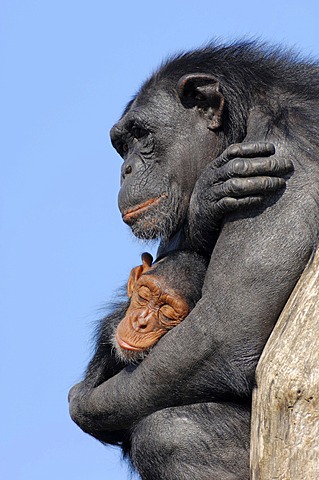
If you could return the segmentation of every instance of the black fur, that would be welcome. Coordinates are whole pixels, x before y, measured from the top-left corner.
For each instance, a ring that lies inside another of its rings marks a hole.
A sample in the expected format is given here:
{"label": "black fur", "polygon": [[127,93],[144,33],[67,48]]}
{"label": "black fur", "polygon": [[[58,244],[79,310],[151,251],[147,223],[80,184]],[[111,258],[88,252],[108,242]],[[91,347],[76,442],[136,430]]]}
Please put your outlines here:
{"label": "black fur", "polygon": [[[144,85],[136,97],[130,102],[118,124],[112,130],[112,142],[123,156],[122,181],[119,203],[124,219],[138,236],[146,238],[161,237],[160,255],[187,245],[201,251],[201,240],[205,242],[205,250],[212,253],[200,300],[187,318],[163,337],[146,358],[137,367],[125,367],[109,379],[99,373],[102,364],[112,363],[112,351],[100,341],[86,378],[70,392],[70,414],[83,430],[108,443],[120,444],[143,480],[182,480],[190,479],[249,480],[249,405],[256,365],[270,333],[294,286],[318,242],[319,232],[319,69],[316,62],[301,60],[292,54],[247,42],[224,47],[213,45],[174,57],[164,64]],[[183,97],[183,77],[188,74],[198,74],[187,95]],[[158,199],[137,215],[131,211],[150,199]],[[93,387],[89,379],[90,375],[100,377]],[[115,312],[111,321],[116,324],[119,313]],[[271,142],[277,147],[274,155],[270,148]],[[264,194],[275,190],[271,197]]]}

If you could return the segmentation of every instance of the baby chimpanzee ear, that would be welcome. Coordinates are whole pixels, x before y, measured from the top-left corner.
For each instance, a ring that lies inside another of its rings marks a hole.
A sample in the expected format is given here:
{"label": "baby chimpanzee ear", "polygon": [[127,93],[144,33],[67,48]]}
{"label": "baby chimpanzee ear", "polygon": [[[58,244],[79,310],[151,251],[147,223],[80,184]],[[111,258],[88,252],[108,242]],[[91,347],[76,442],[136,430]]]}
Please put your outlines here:
{"label": "baby chimpanzee ear", "polygon": [[146,252],[141,255],[142,265],[135,267],[131,270],[127,286],[127,293],[129,298],[131,298],[136,283],[140,277],[140,276],[146,272],[151,268],[153,259],[152,255]]}

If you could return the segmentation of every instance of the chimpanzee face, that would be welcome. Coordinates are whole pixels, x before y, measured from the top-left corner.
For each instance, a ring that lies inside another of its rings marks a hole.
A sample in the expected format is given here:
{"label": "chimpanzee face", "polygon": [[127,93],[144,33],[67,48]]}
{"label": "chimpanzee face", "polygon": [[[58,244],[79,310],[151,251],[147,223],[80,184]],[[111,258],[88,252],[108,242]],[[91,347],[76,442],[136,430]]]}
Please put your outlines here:
{"label": "chimpanzee face", "polygon": [[[210,107],[205,105],[205,96],[198,92],[195,94],[194,88],[185,97],[185,84],[180,92],[177,88],[170,92],[164,89],[152,88],[136,97],[120,120],[111,130],[111,142],[123,159],[121,171],[121,187],[118,198],[119,206],[124,222],[128,224],[137,237],[147,239],[168,238],[180,227],[186,216],[191,194],[197,179],[205,166],[221,152],[221,147],[218,135],[209,125],[211,121]],[[195,99],[190,101],[190,96]]]}

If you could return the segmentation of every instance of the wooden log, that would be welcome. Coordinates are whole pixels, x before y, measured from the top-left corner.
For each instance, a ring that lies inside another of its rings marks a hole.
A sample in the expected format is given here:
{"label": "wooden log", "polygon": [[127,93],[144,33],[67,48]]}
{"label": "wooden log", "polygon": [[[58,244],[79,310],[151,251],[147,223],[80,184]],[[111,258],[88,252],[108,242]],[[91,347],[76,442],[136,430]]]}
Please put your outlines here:
{"label": "wooden log", "polygon": [[251,446],[251,480],[319,480],[319,248],[316,254],[312,257],[289,299],[267,343],[258,365],[256,373],[256,387],[253,394]]}

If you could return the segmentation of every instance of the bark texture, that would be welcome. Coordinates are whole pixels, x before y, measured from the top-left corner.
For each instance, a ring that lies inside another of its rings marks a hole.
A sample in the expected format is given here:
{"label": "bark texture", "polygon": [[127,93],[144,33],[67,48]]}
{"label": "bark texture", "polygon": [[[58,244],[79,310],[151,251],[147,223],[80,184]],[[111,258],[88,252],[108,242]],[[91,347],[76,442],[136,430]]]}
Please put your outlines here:
{"label": "bark texture", "polygon": [[256,373],[256,387],[253,394],[252,430],[251,441],[251,480],[319,480],[319,249],[310,261],[294,290],[281,315],[269,339],[259,362]]}

